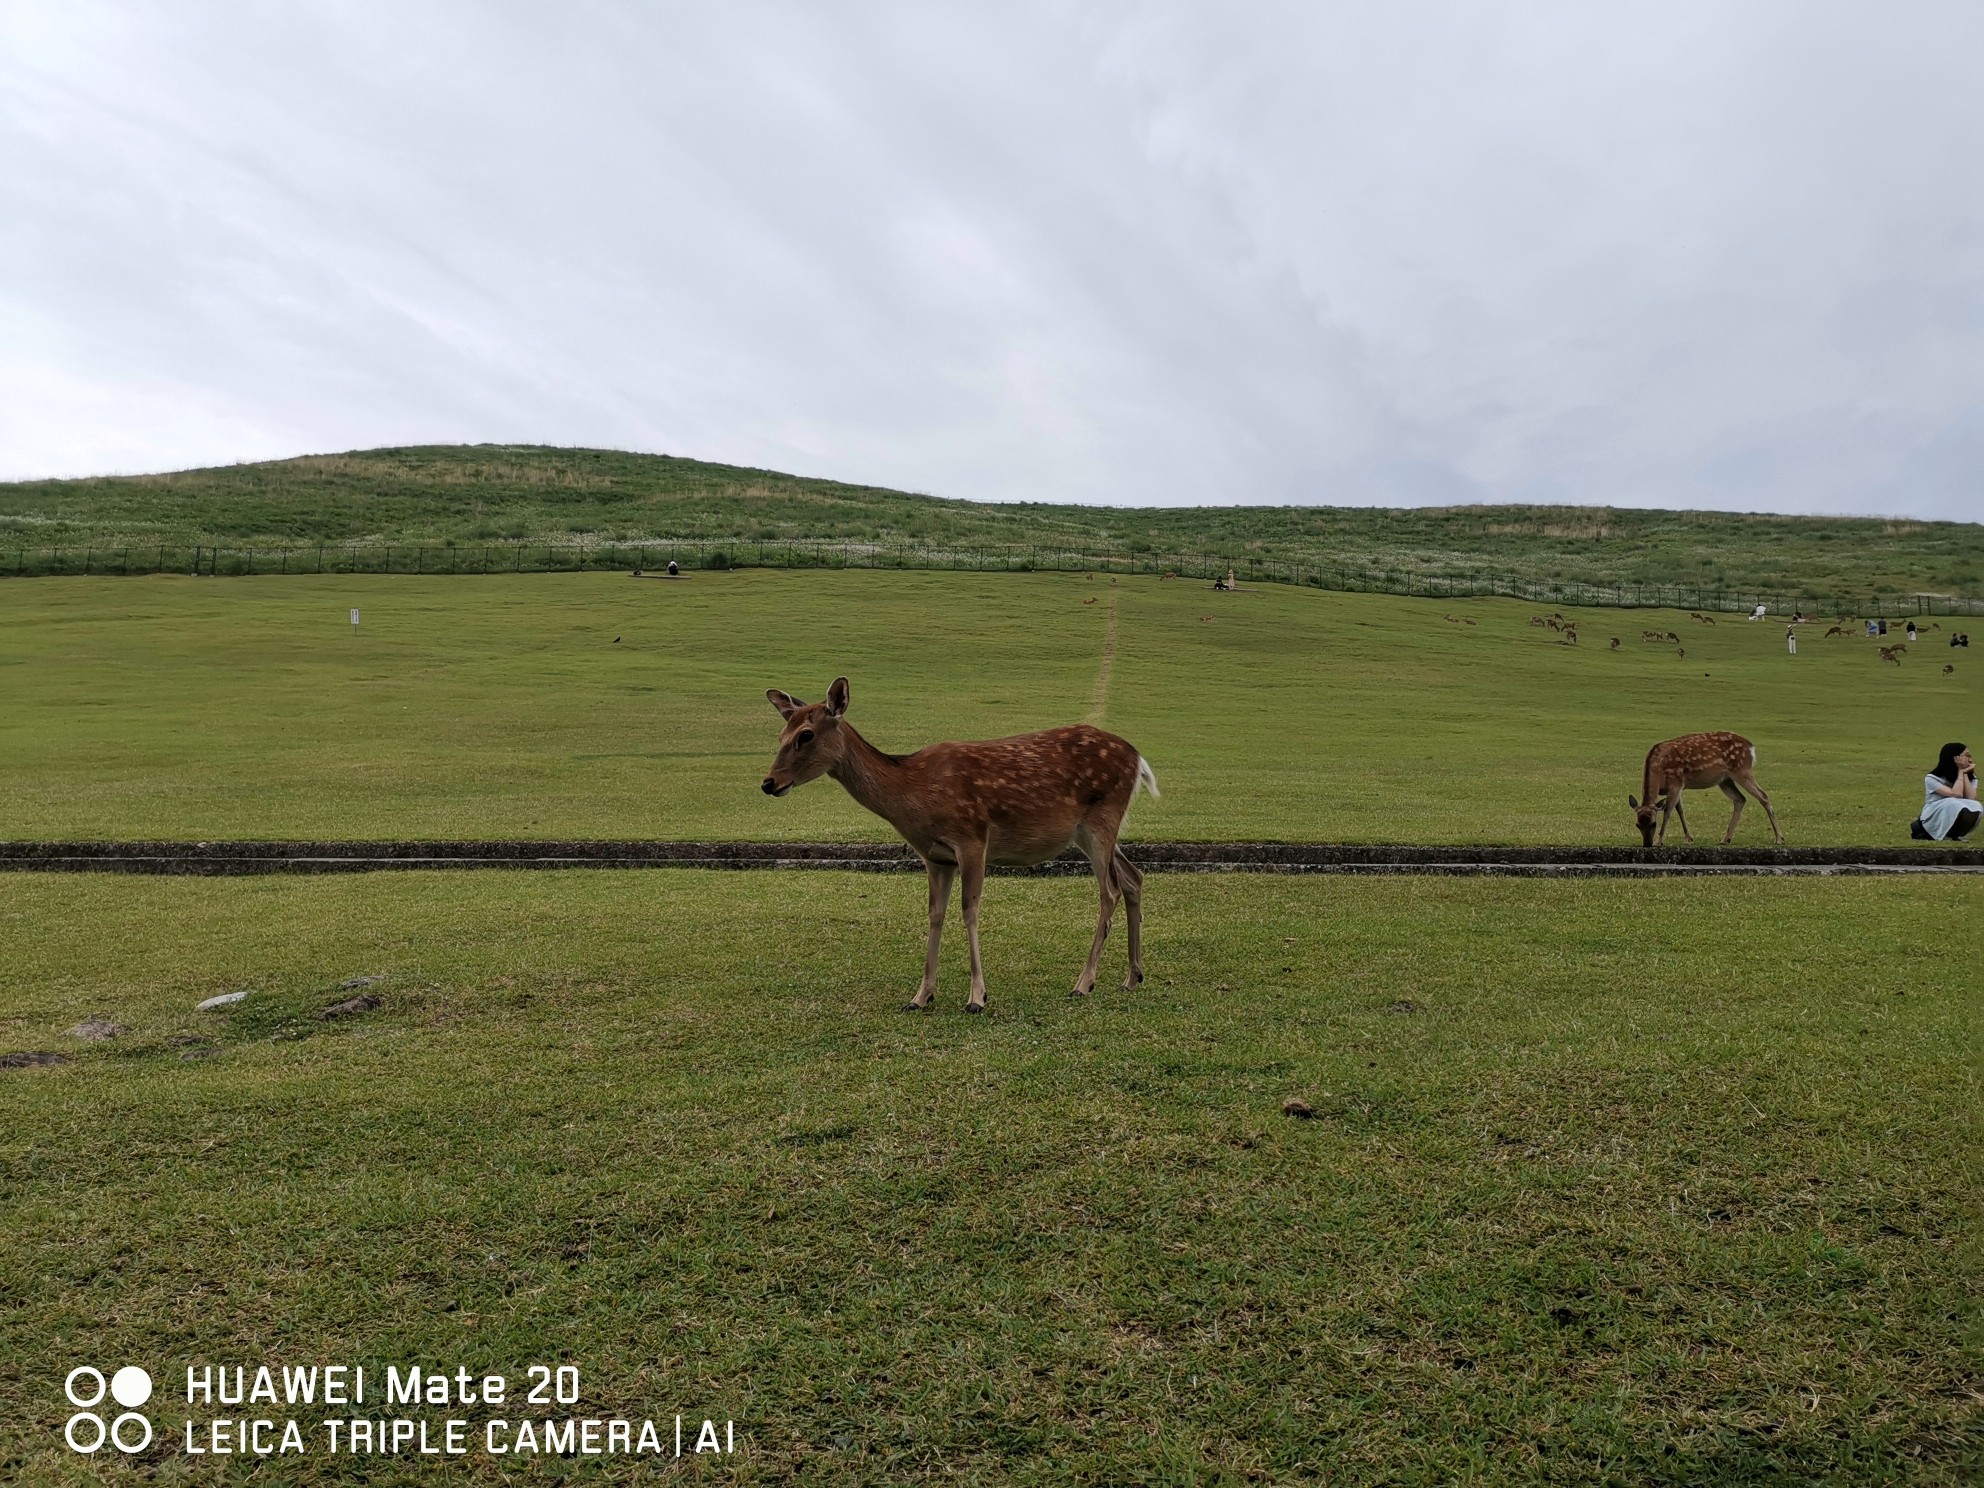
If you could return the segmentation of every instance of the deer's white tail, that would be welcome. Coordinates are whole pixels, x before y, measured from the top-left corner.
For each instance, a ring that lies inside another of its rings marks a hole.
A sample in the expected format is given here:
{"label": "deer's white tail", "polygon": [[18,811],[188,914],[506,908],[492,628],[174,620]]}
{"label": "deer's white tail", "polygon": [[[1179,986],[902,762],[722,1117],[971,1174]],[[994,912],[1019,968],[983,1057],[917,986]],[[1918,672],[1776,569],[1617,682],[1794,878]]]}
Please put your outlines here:
{"label": "deer's white tail", "polygon": [[1146,790],[1154,798],[1160,797],[1160,792],[1154,774],[1147,762],[1139,755],[1137,769],[1137,785],[1133,790],[1133,798],[1137,787]]}

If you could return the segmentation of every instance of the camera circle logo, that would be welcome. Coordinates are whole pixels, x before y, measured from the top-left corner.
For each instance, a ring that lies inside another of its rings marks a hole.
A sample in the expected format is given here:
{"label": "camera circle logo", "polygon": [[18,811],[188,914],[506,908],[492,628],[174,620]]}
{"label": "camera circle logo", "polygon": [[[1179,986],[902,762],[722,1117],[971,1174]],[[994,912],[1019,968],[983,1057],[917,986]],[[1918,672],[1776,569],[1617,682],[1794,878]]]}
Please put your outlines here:
{"label": "camera circle logo", "polygon": [[[124,1453],[133,1454],[146,1450],[154,1436],[149,1418],[138,1411],[152,1396],[153,1383],[148,1371],[136,1366],[121,1367],[107,1380],[101,1371],[85,1364],[72,1370],[65,1381],[65,1394],[72,1405],[82,1408],[69,1418],[64,1432],[68,1446],[75,1452],[89,1455],[108,1443]],[[126,1410],[107,1421],[97,1409],[107,1397]]]}

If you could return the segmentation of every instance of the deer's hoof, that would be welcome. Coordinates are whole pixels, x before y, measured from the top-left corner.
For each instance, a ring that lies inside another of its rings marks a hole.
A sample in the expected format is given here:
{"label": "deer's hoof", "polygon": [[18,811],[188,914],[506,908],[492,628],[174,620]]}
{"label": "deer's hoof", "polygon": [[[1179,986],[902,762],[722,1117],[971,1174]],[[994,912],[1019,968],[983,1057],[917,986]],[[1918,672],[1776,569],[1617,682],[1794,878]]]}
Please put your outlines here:
{"label": "deer's hoof", "polygon": [[987,1011],[986,1003],[967,1003],[965,1010],[967,1014],[981,1014]]}
{"label": "deer's hoof", "polygon": [[1082,986],[1078,984],[1072,988],[1069,994],[1070,998],[1085,998],[1090,995],[1092,988]]}
{"label": "deer's hoof", "polygon": [[920,1013],[929,1012],[933,1006],[933,1002],[926,1002],[920,1003],[912,1000],[903,1006],[903,1011],[914,1013]]}

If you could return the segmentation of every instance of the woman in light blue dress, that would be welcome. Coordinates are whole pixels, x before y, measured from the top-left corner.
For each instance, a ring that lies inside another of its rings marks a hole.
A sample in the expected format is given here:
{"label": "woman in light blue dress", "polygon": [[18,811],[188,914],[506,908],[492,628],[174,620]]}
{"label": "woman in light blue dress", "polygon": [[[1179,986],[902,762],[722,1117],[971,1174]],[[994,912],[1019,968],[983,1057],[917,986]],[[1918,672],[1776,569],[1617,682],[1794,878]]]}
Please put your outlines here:
{"label": "woman in light blue dress", "polygon": [[1918,821],[1918,836],[1933,840],[1963,840],[1984,818],[1984,806],[1980,806],[1974,760],[1963,743],[1950,743],[1943,747],[1936,767],[1925,778],[1925,802]]}

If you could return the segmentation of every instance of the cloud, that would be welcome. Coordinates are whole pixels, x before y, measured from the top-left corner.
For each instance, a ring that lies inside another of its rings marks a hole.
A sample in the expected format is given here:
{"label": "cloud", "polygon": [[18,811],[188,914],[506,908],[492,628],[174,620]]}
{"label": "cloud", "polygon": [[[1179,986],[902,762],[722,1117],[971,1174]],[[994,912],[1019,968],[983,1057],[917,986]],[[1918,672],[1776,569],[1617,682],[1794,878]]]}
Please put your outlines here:
{"label": "cloud", "polygon": [[1984,11],[1963,0],[1886,9],[1804,3],[1093,6],[132,5],[25,0],[0,16],[0,477],[161,468],[382,444],[490,439],[660,450],[969,497],[1147,503],[1548,501],[1983,517],[1975,428],[1984,427],[1984,186],[1972,147],[1984,121]]}

